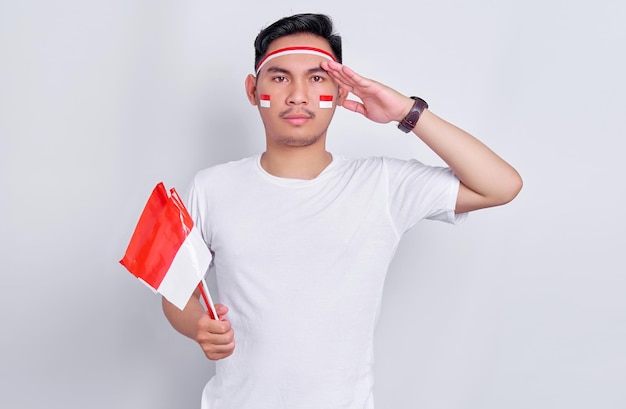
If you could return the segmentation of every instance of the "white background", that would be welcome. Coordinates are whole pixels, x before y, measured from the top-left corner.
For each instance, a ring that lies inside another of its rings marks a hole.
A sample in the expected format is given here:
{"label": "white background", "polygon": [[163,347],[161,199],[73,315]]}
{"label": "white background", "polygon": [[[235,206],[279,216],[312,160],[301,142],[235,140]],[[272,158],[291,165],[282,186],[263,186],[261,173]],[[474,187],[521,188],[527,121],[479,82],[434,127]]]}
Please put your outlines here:
{"label": "white background", "polygon": [[[177,334],[161,315],[159,299],[118,264],[149,192],[159,180],[182,191],[197,169],[261,152],[265,141],[257,111],[245,100],[243,80],[253,67],[253,39],[262,27],[285,15],[308,11],[330,13],[344,39],[344,62],[362,74],[385,83],[406,94],[425,97],[434,112],[476,135],[517,168],[526,182],[517,200],[503,207],[476,212],[460,227],[425,221],[406,235],[388,275],[376,340],[376,400],[378,408],[514,409],[519,408],[626,408],[626,308],[624,182],[626,6],[620,1],[463,1],[297,2],[127,1],[0,1],[0,226],[2,278],[0,302],[0,408],[198,408],[201,389],[214,370],[195,343]],[[347,111],[338,111],[329,134],[329,149],[348,156],[385,155],[441,163],[417,138],[400,133],[393,124],[378,125]]]}

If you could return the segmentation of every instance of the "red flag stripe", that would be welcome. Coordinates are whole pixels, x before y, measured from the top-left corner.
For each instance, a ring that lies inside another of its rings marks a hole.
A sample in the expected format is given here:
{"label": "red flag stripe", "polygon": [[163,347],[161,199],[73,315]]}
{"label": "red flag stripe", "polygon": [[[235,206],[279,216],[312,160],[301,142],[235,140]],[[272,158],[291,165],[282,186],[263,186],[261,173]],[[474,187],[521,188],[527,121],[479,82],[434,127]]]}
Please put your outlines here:
{"label": "red flag stripe", "polygon": [[[152,227],[155,226],[159,216],[165,207],[169,199],[163,183],[159,183],[153,190],[136,226],[127,249],[127,254],[137,254],[140,250],[140,246],[152,236]],[[122,264],[127,265],[124,263],[133,263],[133,260],[126,256],[121,260]]]}
{"label": "red flag stripe", "polygon": [[[121,262],[132,273],[156,290],[167,272],[176,254],[193,226],[193,222],[186,210],[181,213],[179,206],[181,202],[176,194],[176,200],[169,200],[167,193],[163,185],[159,184],[154,190],[144,210],[131,239],[127,252]],[[185,227],[181,229],[181,217]]]}
{"label": "red flag stripe", "polygon": [[320,95],[320,101],[333,101],[333,96],[331,95]]}

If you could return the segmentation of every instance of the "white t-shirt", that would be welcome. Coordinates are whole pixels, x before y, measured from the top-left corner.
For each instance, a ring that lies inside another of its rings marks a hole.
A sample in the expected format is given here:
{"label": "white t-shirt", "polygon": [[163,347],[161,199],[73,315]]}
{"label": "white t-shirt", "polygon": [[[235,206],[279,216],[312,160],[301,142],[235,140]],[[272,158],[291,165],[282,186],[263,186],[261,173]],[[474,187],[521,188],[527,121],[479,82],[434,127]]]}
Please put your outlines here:
{"label": "white t-shirt", "polygon": [[463,217],[453,215],[460,182],[448,168],[426,166],[418,162],[376,157],[357,160],[335,157],[329,166],[314,180],[285,179],[273,176],[264,171],[257,156],[212,167],[197,174],[187,195],[188,208],[214,256],[213,265],[218,287],[217,299],[230,308],[228,315],[235,332],[236,348],[232,356],[216,362],[216,374],[206,385],[202,399],[202,409],[373,409],[373,339],[386,272],[403,233],[425,217],[457,224]]}

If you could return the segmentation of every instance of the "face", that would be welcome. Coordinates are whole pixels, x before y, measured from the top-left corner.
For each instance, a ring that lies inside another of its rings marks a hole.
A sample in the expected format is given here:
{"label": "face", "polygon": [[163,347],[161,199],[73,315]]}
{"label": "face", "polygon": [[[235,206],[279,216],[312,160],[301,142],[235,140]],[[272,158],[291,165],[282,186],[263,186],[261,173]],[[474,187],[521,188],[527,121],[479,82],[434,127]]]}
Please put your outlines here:
{"label": "face", "polygon": [[[341,105],[347,95],[321,67],[320,63],[326,60],[323,56],[308,54],[289,54],[279,56],[267,62],[256,77],[249,75],[246,79],[246,89],[248,98],[253,105],[257,105],[265,128],[268,147],[272,145],[307,146],[325,142],[326,132],[337,105]],[[296,34],[277,39],[271,44],[268,53],[287,47],[301,46],[314,47],[332,53],[328,41],[309,34]]]}

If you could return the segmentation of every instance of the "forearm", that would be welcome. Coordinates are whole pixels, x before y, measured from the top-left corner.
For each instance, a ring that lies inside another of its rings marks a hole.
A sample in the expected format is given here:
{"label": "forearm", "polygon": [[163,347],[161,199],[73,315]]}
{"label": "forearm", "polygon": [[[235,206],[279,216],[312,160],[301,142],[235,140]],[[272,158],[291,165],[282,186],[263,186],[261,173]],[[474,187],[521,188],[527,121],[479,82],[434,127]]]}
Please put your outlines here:
{"label": "forearm", "polygon": [[[514,198],[522,187],[522,181],[517,171],[482,143],[466,132],[436,116],[425,108],[412,131],[419,137],[438,155],[445,161],[461,181],[456,207],[458,213],[506,203]],[[414,103],[412,99],[380,83],[360,76],[350,69],[338,63],[324,61],[322,66],[344,90],[351,92],[362,100],[361,102],[347,99],[341,101],[341,105],[348,110],[358,112],[376,123],[400,122],[406,117]]]}
{"label": "forearm", "polygon": [[166,317],[174,329],[175,329],[180,333],[190,338],[195,340],[197,335],[197,328],[198,322],[202,316],[206,314],[199,300],[199,296],[196,291],[182,311],[168,301],[164,297],[162,300],[162,305],[164,313]]}
{"label": "forearm", "polygon": [[485,204],[491,206],[506,203],[514,198],[521,188],[521,178],[515,169],[480,141],[468,133],[440,118],[428,110],[424,110],[413,132],[439,156],[446,162],[464,185],[472,191],[485,199]]}

